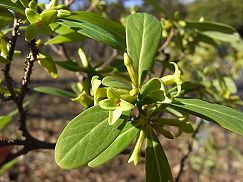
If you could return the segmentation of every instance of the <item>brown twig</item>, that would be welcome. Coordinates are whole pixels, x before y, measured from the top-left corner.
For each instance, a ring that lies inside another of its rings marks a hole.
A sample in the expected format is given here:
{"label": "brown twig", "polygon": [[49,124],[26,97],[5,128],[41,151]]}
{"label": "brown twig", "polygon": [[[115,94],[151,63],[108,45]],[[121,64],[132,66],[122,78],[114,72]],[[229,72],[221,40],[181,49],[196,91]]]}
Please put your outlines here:
{"label": "brown twig", "polygon": [[118,51],[114,49],[113,50],[113,51],[111,55],[104,63],[101,67],[102,68],[106,68],[109,64],[110,66],[110,64],[118,55]]}
{"label": "brown twig", "polygon": [[174,28],[172,28],[169,35],[166,40],[158,50],[158,52],[160,52],[164,51],[164,49],[168,47],[173,38],[176,34],[176,29]]}
{"label": "brown twig", "polygon": [[60,46],[54,45],[51,44],[50,46],[53,51],[59,56],[63,57],[67,59],[70,59],[69,55],[67,53],[66,49],[64,45],[58,45]]}
{"label": "brown twig", "polygon": [[199,132],[201,127],[203,123],[201,118],[200,117],[200,122],[197,126],[191,138],[191,142],[188,142],[187,151],[187,153],[181,158],[180,163],[180,168],[178,173],[175,179],[175,182],[179,182],[182,175],[183,174],[186,160],[187,160],[193,151],[193,144],[196,139],[196,136],[198,132]]}
{"label": "brown twig", "polygon": [[[26,137],[23,141],[18,139],[14,140],[1,141],[0,146],[18,145],[22,145],[24,147],[15,153],[11,154],[0,163],[0,167],[14,159],[29,152],[33,150],[42,149],[55,149],[55,143],[51,143],[39,140],[33,137],[30,133],[28,129],[26,124],[27,118],[27,111],[24,107],[24,100],[26,95],[28,91],[28,87],[30,83],[32,70],[34,65],[34,62],[37,61],[37,58],[39,51],[36,46],[35,39],[28,43],[30,51],[29,55],[26,57],[25,62],[24,75],[22,79],[21,86],[21,91],[19,95],[16,95],[12,84],[12,79],[10,75],[11,62],[6,65],[4,70],[4,74],[7,85],[11,95],[9,98],[13,100],[17,106],[18,112],[20,116],[19,121],[19,126],[20,124],[19,130],[22,131],[22,136]],[[15,20],[14,28],[13,30],[12,37],[10,40],[10,48],[9,53],[7,58],[11,61],[13,58],[15,47],[19,33],[18,31],[20,23],[18,20]]]}
{"label": "brown twig", "polygon": [[75,0],[74,0],[63,0],[63,4],[68,5],[66,6],[71,7],[69,6],[75,2]]}
{"label": "brown twig", "polygon": [[3,71],[6,83],[6,85],[11,95],[12,100],[16,101],[16,96],[12,82],[12,77],[10,75],[11,62],[13,58],[14,53],[17,40],[18,36],[19,36],[19,32],[20,22],[18,19],[14,19],[14,27],[12,33],[12,37],[9,41],[10,47],[9,52],[7,58],[10,62],[6,64],[4,69]]}
{"label": "brown twig", "polygon": [[27,143],[23,140],[16,139],[14,140],[0,140],[0,148],[2,146],[17,145],[24,145]]}

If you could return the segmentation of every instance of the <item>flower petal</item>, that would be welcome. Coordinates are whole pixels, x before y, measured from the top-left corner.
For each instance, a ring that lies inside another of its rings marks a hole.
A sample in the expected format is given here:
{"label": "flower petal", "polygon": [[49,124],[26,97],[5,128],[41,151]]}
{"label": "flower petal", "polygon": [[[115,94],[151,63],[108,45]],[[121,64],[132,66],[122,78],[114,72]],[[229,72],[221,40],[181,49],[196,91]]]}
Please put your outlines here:
{"label": "flower petal", "polygon": [[100,107],[107,110],[115,110],[116,109],[116,105],[115,102],[109,99],[103,99],[105,100],[101,100],[99,103]]}
{"label": "flower petal", "polygon": [[122,99],[121,100],[119,108],[123,111],[125,111],[132,110],[135,106],[134,105]]}
{"label": "flower petal", "polygon": [[108,121],[109,125],[113,125],[120,117],[122,114],[122,110],[119,108],[114,109],[116,110],[110,111],[109,112],[109,117]]}

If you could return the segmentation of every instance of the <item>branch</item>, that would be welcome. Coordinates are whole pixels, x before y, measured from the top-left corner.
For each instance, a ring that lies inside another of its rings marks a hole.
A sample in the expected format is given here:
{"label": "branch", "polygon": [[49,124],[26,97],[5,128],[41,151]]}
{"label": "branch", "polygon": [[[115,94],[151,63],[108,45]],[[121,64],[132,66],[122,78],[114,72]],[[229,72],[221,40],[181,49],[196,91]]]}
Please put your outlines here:
{"label": "branch", "polygon": [[[43,141],[41,141],[33,137],[28,130],[26,123],[27,119],[27,110],[24,109],[24,99],[28,91],[28,87],[30,83],[32,70],[33,70],[34,63],[37,59],[37,56],[39,52],[40,51],[36,48],[35,39],[28,43],[28,44],[30,51],[29,55],[26,57],[25,62],[24,75],[22,79],[21,85],[22,87],[21,92],[17,97],[14,93],[14,98],[11,92],[11,97],[12,99],[15,103],[17,107],[19,115],[20,115],[19,123],[20,125],[19,130],[22,131],[22,136],[24,136],[26,140],[6,140],[0,141],[0,147],[4,146],[17,145],[21,145],[24,147],[23,148],[5,158],[5,160],[0,163],[0,167],[14,159],[29,152],[33,150],[42,149],[54,149],[55,147],[55,143],[51,143]],[[14,52],[14,48],[12,48],[9,52],[9,56],[11,59],[13,55],[12,52]],[[9,69],[5,70],[7,76],[8,77],[11,64],[10,63],[9,68]],[[9,80],[9,77],[5,78]],[[12,85],[11,87],[8,87],[13,89]],[[14,45],[15,48],[15,44],[11,44]]]}
{"label": "branch", "polygon": [[58,46],[51,44],[50,46],[53,51],[59,56],[64,57],[67,59],[71,59],[67,52],[67,50],[64,44],[61,44]]}
{"label": "branch", "polygon": [[196,139],[196,136],[200,129],[200,127],[201,127],[203,123],[201,118],[200,117],[200,122],[197,126],[194,133],[193,134],[191,140],[191,142],[188,142],[187,151],[187,152],[181,159],[180,164],[180,168],[178,173],[175,179],[175,182],[179,182],[182,175],[183,174],[186,160],[187,160],[193,151],[193,144]]}
{"label": "branch", "polygon": [[169,35],[166,40],[163,44],[159,49],[158,52],[160,52],[164,51],[164,49],[168,47],[173,38],[176,34],[176,29],[174,28],[172,28]]}
{"label": "branch", "polygon": [[4,165],[22,155],[24,155],[33,150],[44,149],[54,149],[56,144],[55,143],[51,143],[38,140],[32,137],[31,140],[17,140],[19,139],[13,140],[14,141],[8,140],[0,141],[0,147],[4,146],[17,145],[21,145],[24,147],[15,153],[9,155],[1,162],[0,163],[0,168]]}
{"label": "branch", "polygon": [[27,143],[23,140],[15,139],[17,140],[0,140],[0,147],[12,145],[24,145]]}
{"label": "branch", "polygon": [[12,77],[10,75],[11,62],[13,59],[13,57],[17,40],[17,39],[19,35],[20,20],[16,19],[14,19],[14,27],[12,32],[12,36],[10,40],[9,41],[10,46],[9,51],[7,58],[10,62],[6,64],[4,70],[3,70],[6,83],[8,89],[11,95],[12,100],[16,101],[16,97],[13,85],[12,84]]}
{"label": "branch", "polygon": [[109,65],[110,65],[113,60],[118,56],[118,51],[115,49],[113,49],[113,51],[110,57],[105,61],[101,67],[101,68],[105,68]]}
{"label": "branch", "polygon": [[66,6],[70,7],[70,5],[74,3],[75,0],[63,0],[65,5],[68,5]]}
{"label": "branch", "polygon": [[21,92],[18,98],[15,103],[16,103],[20,116],[19,123],[20,121],[20,125],[19,129],[24,133],[22,135],[28,139],[28,138],[32,138],[32,137],[29,132],[26,125],[27,116],[27,112],[24,108],[23,104],[25,96],[28,91],[28,86],[30,82],[30,79],[34,63],[37,59],[38,51],[37,47],[36,49],[35,39],[28,43],[29,49],[30,47],[30,52],[28,56],[27,58],[26,56],[25,63],[26,65],[24,69],[24,76],[23,76],[21,84],[22,88]]}

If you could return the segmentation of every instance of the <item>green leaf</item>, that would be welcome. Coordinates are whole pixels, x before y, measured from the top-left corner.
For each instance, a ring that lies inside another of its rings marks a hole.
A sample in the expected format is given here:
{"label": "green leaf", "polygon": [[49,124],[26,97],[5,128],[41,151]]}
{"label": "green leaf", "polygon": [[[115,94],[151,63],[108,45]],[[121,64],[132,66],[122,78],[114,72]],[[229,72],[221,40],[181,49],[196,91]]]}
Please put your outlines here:
{"label": "green leaf", "polygon": [[0,129],[3,129],[12,119],[12,117],[8,115],[3,115],[5,116],[0,116]]}
{"label": "green leaf", "polygon": [[123,115],[123,119],[119,119],[114,125],[108,125],[108,111],[101,108],[97,105],[90,108],[86,110],[76,117],[67,125],[62,133],[59,138],[56,145],[55,152],[55,159],[58,165],[66,169],[74,169],[86,164],[91,161],[106,149],[117,137],[120,133],[124,126],[125,122],[129,117]]}
{"label": "green leaf", "polygon": [[157,137],[151,128],[147,128],[146,135],[146,141],[145,160],[146,180],[146,182],[173,182],[173,179],[168,161],[164,151]]}
{"label": "green leaf", "polygon": [[26,14],[24,12],[24,8],[21,4],[21,3],[17,1],[16,3],[15,3],[10,0],[1,0],[0,3],[0,7],[1,7],[5,8],[10,9],[19,13],[22,15]]}
{"label": "green leaf", "polygon": [[12,160],[4,165],[0,168],[0,176],[1,176],[6,172],[8,172],[11,168],[17,164],[18,160],[17,159],[13,159],[15,160]]}
{"label": "green leaf", "polygon": [[94,13],[86,12],[73,12],[71,15],[62,19],[60,19],[66,23],[69,23],[68,26],[73,28],[80,29],[80,33],[98,41],[100,41],[105,44],[122,51],[124,51],[126,46],[125,45],[125,31],[124,27],[120,24],[102,17],[99,15]]}
{"label": "green leaf", "polygon": [[41,16],[41,21],[46,24],[50,24],[50,23],[54,22],[54,21],[56,18],[57,14],[57,10],[46,10],[42,12],[40,16]]}
{"label": "green leaf", "polygon": [[85,36],[74,31],[72,32],[67,34],[59,35],[58,35],[51,39],[46,42],[45,44],[61,44],[65,43],[78,42],[83,41],[85,38]]}
{"label": "green leaf", "polygon": [[34,91],[45,94],[56,96],[69,98],[73,98],[77,96],[72,92],[66,91],[62,89],[54,87],[46,87],[42,86],[44,87],[36,87],[35,86]]}
{"label": "green leaf", "polygon": [[128,122],[123,129],[119,135],[110,146],[99,155],[93,160],[87,164],[91,167],[96,167],[101,165],[112,159],[114,157],[120,153],[132,142],[139,132],[139,129],[138,129],[131,124],[131,122]]}
{"label": "green leaf", "polygon": [[83,71],[83,69],[76,61],[72,60],[68,60],[66,61],[55,61],[55,65],[56,64],[61,67],[69,71],[78,72]]}
{"label": "green leaf", "polygon": [[40,54],[39,57],[39,64],[43,66],[51,76],[51,77],[56,78],[58,76],[57,71],[56,65],[55,64],[51,56],[47,55]]}
{"label": "green leaf", "polygon": [[38,26],[40,33],[41,33],[47,36],[50,36],[53,32],[49,25],[45,24],[41,25],[39,28]]}
{"label": "green leaf", "polygon": [[221,23],[211,22],[192,22],[188,21],[187,20],[186,25],[187,28],[196,29],[204,35],[205,35],[213,39],[215,39],[228,42],[237,41],[241,38],[240,37],[236,30],[233,28],[227,25]]}
{"label": "green leaf", "polygon": [[118,23],[105,18],[97,14],[89,12],[84,12],[79,11],[81,12],[72,12],[72,14],[64,19],[71,20],[73,20],[86,23],[90,23],[99,27],[105,30],[110,32],[120,38],[117,38],[121,40],[122,40],[122,44],[124,47],[125,49],[125,29],[122,25]]}
{"label": "green leaf", "polygon": [[154,78],[150,80],[143,85],[140,92],[141,92],[142,98],[142,102],[147,104],[151,103],[150,104],[158,102],[163,102],[167,103],[172,101],[167,97],[164,85],[160,78]]}
{"label": "green leaf", "polygon": [[53,31],[61,35],[68,34],[73,32],[77,32],[71,29],[69,28],[71,27],[67,27],[67,26],[56,23],[51,23],[50,26]]}
{"label": "green leaf", "polygon": [[122,78],[118,77],[110,76],[105,77],[102,81],[102,84],[109,87],[113,88],[117,88],[131,90],[132,88],[132,86],[130,82]]}
{"label": "green leaf", "polygon": [[12,13],[6,9],[4,9],[0,7],[0,13],[1,11],[0,18],[0,28],[2,28],[12,23],[14,17]]}
{"label": "green leaf", "polygon": [[105,99],[101,101],[100,100],[99,104],[101,108],[108,110],[115,110],[116,106],[117,108],[115,101],[114,101],[110,99]]}
{"label": "green leaf", "polygon": [[40,14],[39,14],[35,11],[33,9],[27,8],[26,7],[25,12],[26,16],[28,20],[31,24],[34,24],[39,21],[41,17]]}
{"label": "green leaf", "polygon": [[154,57],[158,47],[161,36],[161,25],[158,19],[157,20],[154,16],[144,13],[135,13],[137,14],[130,15],[127,20],[126,27],[126,31],[127,51],[129,56],[133,61],[133,63],[134,67],[138,74],[138,82],[140,86],[142,84],[152,65]]}
{"label": "green leaf", "polygon": [[91,23],[85,22],[77,22],[65,20],[62,21],[64,22],[60,23],[69,27],[72,27],[78,30],[76,31],[81,34],[91,38],[99,42],[101,42],[114,48],[120,50],[124,50],[125,45],[124,44],[124,40],[121,39],[121,38],[107,30],[100,27]]}
{"label": "green leaf", "polygon": [[70,100],[77,102],[79,102],[85,109],[92,105],[93,101],[93,99],[90,95],[86,94],[83,90],[83,92],[76,97],[77,98],[73,98]]}
{"label": "green leaf", "polygon": [[0,63],[2,64],[6,64],[10,62],[9,60],[5,58],[0,55]]}
{"label": "green leaf", "polygon": [[213,122],[218,124],[224,128],[239,134],[243,136],[243,113],[237,110],[224,106],[216,104],[213,104],[202,100],[196,99],[188,99],[176,98],[174,103],[169,105],[175,109],[181,109],[186,112]]}
{"label": "green leaf", "polygon": [[26,29],[25,33],[25,37],[26,41],[30,41],[34,39],[38,36],[40,32],[38,28],[39,27],[37,27],[34,25],[29,25]]}

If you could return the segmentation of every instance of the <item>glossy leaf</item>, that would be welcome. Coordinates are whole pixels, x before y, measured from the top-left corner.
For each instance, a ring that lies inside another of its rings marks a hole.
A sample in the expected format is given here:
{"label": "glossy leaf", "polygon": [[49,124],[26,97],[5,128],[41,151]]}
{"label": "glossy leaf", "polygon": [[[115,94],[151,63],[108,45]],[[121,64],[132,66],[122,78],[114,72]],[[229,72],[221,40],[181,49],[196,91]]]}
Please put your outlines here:
{"label": "glossy leaf", "polygon": [[68,61],[55,61],[55,65],[56,64],[61,67],[69,71],[78,72],[83,70],[81,66],[75,61],[71,60],[66,60]]}
{"label": "glossy leaf", "polygon": [[27,8],[26,7],[25,12],[26,16],[28,20],[31,24],[34,24],[39,21],[41,17],[40,14],[39,14],[35,11],[33,9]]}
{"label": "glossy leaf", "polygon": [[141,92],[142,98],[143,103],[152,103],[161,102],[168,103],[172,101],[167,97],[166,93],[165,88],[161,79],[155,77],[147,82],[143,85],[140,92]]}
{"label": "glossy leaf", "polygon": [[45,35],[49,36],[53,33],[52,30],[49,25],[45,24],[44,24],[39,27],[37,28],[39,28],[39,32]]}
{"label": "glossy leaf", "polygon": [[4,9],[0,7],[0,13],[1,11],[0,18],[0,28],[2,28],[12,23],[14,17],[12,13],[6,9]]}
{"label": "glossy leaf", "polygon": [[125,48],[125,29],[122,25],[118,23],[105,18],[100,16],[100,15],[90,12],[84,12],[79,11],[81,12],[72,12],[72,14],[64,19],[69,20],[73,20],[77,21],[90,23],[99,27],[110,32],[118,37],[119,37],[119,39],[123,40],[123,44]]}
{"label": "glossy leaf", "polygon": [[51,56],[47,55],[40,54],[39,57],[39,64],[43,66],[51,76],[51,77],[56,78],[58,76],[57,71],[56,65],[55,64]]}
{"label": "glossy leaf", "polygon": [[73,98],[77,96],[72,92],[67,91],[59,88],[53,87],[46,87],[42,86],[44,87],[36,87],[35,86],[34,91],[45,94],[56,96],[62,97]]}
{"label": "glossy leaf", "polygon": [[213,39],[230,42],[239,40],[240,38],[240,37],[236,30],[233,28],[227,25],[221,23],[211,22],[192,22],[188,21],[187,23],[186,21],[186,27],[189,28],[196,29],[204,35],[205,35]]}
{"label": "glossy leaf", "polygon": [[122,78],[118,77],[110,76],[105,77],[102,81],[102,84],[109,87],[113,88],[117,88],[131,90],[132,88],[132,86],[130,82]]}
{"label": "glossy leaf", "polygon": [[77,32],[71,29],[69,28],[71,27],[67,27],[67,26],[56,23],[51,23],[50,26],[53,31],[61,35],[63,35],[75,32]]}
{"label": "glossy leaf", "polygon": [[26,41],[30,41],[34,39],[38,36],[40,32],[38,28],[39,27],[37,27],[34,25],[29,25],[26,29],[25,33],[25,37]]}
{"label": "glossy leaf", "polygon": [[171,173],[169,164],[167,158],[161,145],[157,137],[151,128],[147,128],[146,135],[146,140],[145,159],[146,181],[147,182],[173,182],[173,178]]}
{"label": "glossy leaf", "polygon": [[70,27],[77,29],[78,34],[79,33],[95,40],[103,43],[112,47],[116,49],[123,50],[124,50],[124,43],[122,39],[109,31],[91,23],[85,22],[76,22],[65,20],[62,24],[67,26]]}
{"label": "glossy leaf", "polygon": [[70,100],[77,102],[81,104],[85,109],[92,105],[93,101],[93,98],[87,94],[83,91],[83,92],[76,97],[77,98],[73,98]]}
{"label": "glossy leaf", "polygon": [[157,20],[154,16],[144,13],[135,13],[137,14],[130,15],[127,20],[126,27],[126,33],[127,51],[130,58],[132,59],[134,67],[138,74],[138,82],[140,86],[142,84],[152,65],[154,57],[158,47],[161,36],[161,25],[158,19]]}
{"label": "glossy leaf", "polygon": [[76,42],[83,41],[85,38],[85,36],[74,31],[72,32],[67,34],[59,35],[58,35],[51,39],[46,42],[45,44],[61,44],[65,43]]}
{"label": "glossy leaf", "polygon": [[74,12],[69,16],[62,19],[62,20],[68,27],[72,27],[76,29],[79,29],[79,33],[101,42],[114,48],[124,51],[125,49],[125,30],[123,26],[117,23],[102,17],[99,15],[94,13],[86,12]]}
{"label": "glossy leaf", "polygon": [[19,13],[23,15],[24,15],[24,8],[21,4],[21,3],[17,1],[16,3],[15,3],[10,0],[1,0],[0,3],[0,7],[1,7],[5,8],[10,9]]}
{"label": "glossy leaf", "polygon": [[103,109],[98,106],[93,106],[83,112],[72,120],[65,128],[59,138],[56,145],[55,152],[55,159],[58,165],[66,169],[74,169],[86,164],[91,161],[106,149],[117,137],[120,133],[124,126],[124,121],[129,118],[123,115],[123,119],[119,119],[114,125],[108,125],[108,111]]}
{"label": "glossy leaf", "polygon": [[213,104],[202,100],[196,99],[188,99],[176,98],[174,102],[170,106],[176,109],[181,109],[186,112],[190,113],[196,116],[200,117],[218,124],[224,128],[225,128],[241,135],[243,135],[243,113],[237,110],[224,106],[216,104]]}
{"label": "glossy leaf", "polygon": [[54,22],[55,19],[57,15],[57,10],[46,10],[42,12],[40,16],[41,16],[41,21],[46,24],[50,24],[50,23]]}
{"label": "glossy leaf", "polygon": [[87,164],[91,167],[96,167],[101,165],[112,159],[114,157],[123,151],[134,139],[137,135],[139,131],[136,127],[131,124],[131,122],[128,122],[123,129],[119,135],[110,146],[99,155],[93,160]]}

